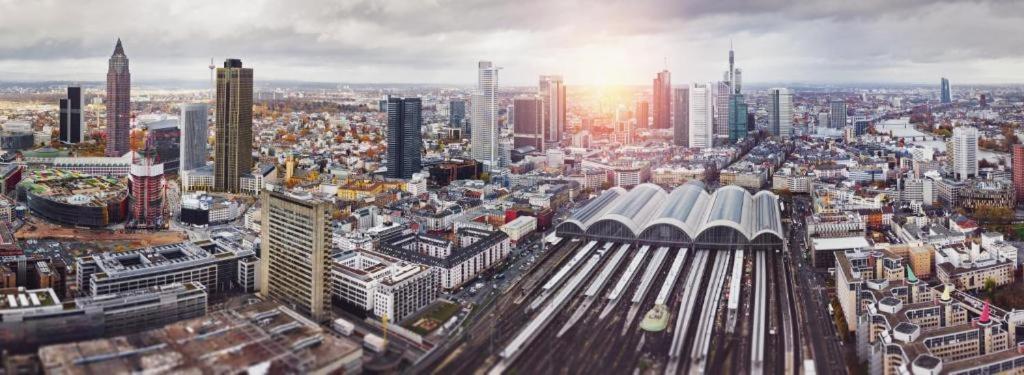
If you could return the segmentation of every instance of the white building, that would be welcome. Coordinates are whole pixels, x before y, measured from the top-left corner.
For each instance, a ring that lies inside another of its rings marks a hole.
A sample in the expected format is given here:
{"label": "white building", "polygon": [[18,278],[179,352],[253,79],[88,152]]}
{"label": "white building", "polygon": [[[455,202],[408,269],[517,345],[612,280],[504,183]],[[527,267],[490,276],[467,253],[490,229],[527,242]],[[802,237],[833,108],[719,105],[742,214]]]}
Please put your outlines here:
{"label": "white building", "polygon": [[497,167],[498,157],[497,143],[498,131],[498,100],[497,96],[498,80],[498,70],[501,68],[495,67],[491,61],[479,61],[478,66],[478,86],[472,95],[471,139],[472,155],[474,159],[483,163],[488,170]]}
{"label": "white building", "polygon": [[977,129],[973,127],[961,126],[953,129],[952,135],[950,143],[952,147],[949,149],[952,159],[952,173],[955,179],[962,181],[976,177],[978,174],[978,162],[977,158],[978,148],[978,133]]}
{"label": "white building", "polygon": [[520,216],[515,219],[501,226],[500,230],[506,233],[513,243],[517,242],[523,237],[533,232],[537,226],[537,221],[535,217],[531,216]]}
{"label": "white building", "polygon": [[793,108],[792,93],[789,89],[783,88],[775,88],[770,90],[769,94],[770,98],[768,108],[768,124],[770,133],[776,135],[783,137],[788,137],[792,136],[792,122]]}
{"label": "white building", "polygon": [[696,83],[690,85],[689,91],[690,95],[689,108],[689,146],[695,148],[708,148],[713,146],[714,103],[713,88],[711,83]]}

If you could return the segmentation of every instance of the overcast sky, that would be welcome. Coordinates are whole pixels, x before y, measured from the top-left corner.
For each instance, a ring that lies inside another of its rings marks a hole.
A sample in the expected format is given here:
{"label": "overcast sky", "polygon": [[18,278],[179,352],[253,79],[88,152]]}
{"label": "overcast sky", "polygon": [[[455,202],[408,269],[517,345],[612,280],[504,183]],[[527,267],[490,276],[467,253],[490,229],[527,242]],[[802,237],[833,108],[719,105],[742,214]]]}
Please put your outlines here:
{"label": "overcast sky", "polygon": [[731,38],[746,82],[860,82],[937,83],[942,75],[957,83],[1024,83],[1024,1],[837,0],[833,1],[727,0],[289,0],[172,0],[0,0],[0,80],[103,80],[116,37],[122,37],[134,80],[207,80],[210,57],[219,65],[225,57],[240,57],[245,65],[255,68],[256,79],[367,83],[440,83],[467,84],[475,82],[476,60],[491,60],[504,68],[500,79],[507,85],[534,85],[539,74],[562,73],[567,84],[649,84],[655,72],[666,67],[673,73],[673,83],[721,79]]}

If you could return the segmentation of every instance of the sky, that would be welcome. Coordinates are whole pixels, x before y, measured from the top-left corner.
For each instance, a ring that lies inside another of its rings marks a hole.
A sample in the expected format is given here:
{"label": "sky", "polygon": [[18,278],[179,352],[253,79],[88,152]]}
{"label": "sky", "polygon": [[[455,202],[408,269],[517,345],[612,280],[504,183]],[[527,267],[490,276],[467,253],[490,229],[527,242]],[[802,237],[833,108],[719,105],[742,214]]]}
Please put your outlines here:
{"label": "sky", "polygon": [[208,81],[210,59],[220,66],[225,58],[236,56],[255,71],[256,80],[292,80],[316,82],[474,84],[477,60],[490,60],[500,67],[502,85],[535,85],[540,74],[563,74],[568,85],[649,84],[658,70],[671,70],[673,84],[721,79],[731,41],[745,82],[856,83],[937,83],[945,75],[955,84],[1024,83],[1024,2],[1011,0],[965,1],[883,0],[832,1],[726,0],[278,0],[0,0],[0,81],[101,81],[105,77],[107,61],[119,36],[129,57],[134,82],[166,80]]}

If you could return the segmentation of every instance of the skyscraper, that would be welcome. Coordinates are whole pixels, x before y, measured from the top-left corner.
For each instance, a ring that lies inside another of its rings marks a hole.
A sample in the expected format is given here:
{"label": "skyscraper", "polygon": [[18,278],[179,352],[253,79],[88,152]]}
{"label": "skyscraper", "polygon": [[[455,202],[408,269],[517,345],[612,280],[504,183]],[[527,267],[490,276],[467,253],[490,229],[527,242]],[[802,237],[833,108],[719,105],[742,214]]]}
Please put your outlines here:
{"label": "skyscraper", "polygon": [[126,56],[120,39],[118,39],[113,53],[108,62],[108,68],[106,86],[106,132],[107,140],[105,154],[112,157],[122,156],[130,150],[130,121],[131,117],[130,98],[130,87],[131,83],[129,67],[129,60]]}
{"label": "skyscraper", "polygon": [[835,129],[844,129],[847,123],[847,103],[841,99],[836,100],[830,100],[829,127]]}
{"label": "skyscraper", "polygon": [[252,150],[253,136],[252,129],[253,73],[252,68],[243,68],[240,59],[226,59],[223,67],[217,69],[217,96],[215,125],[216,129],[214,180],[214,191],[236,193],[241,192],[240,177],[251,172],[253,165]]}
{"label": "skyscraper", "polygon": [[130,216],[129,225],[138,228],[154,228],[163,224],[163,196],[165,184],[164,175],[164,164],[157,161],[156,149],[144,149],[133,155],[129,176]]}
{"label": "skyscraper", "polygon": [[466,100],[459,98],[457,99],[451,99],[449,103],[449,127],[461,129],[465,130],[466,106]]}
{"label": "skyscraper", "polygon": [[673,141],[676,146],[689,147],[689,87],[683,88],[675,89],[674,98],[674,122]]}
{"label": "skyscraper", "polygon": [[978,132],[976,128],[967,126],[960,126],[953,129],[951,140],[952,160],[952,174],[956,180],[962,181],[976,177],[978,170],[978,162],[977,158],[978,148]]}
{"label": "skyscraper", "polygon": [[550,143],[559,143],[564,135],[566,122],[566,91],[563,80],[562,75],[541,75],[539,81],[539,92],[542,102],[542,132],[545,136],[545,140]]}
{"label": "skyscraper", "polygon": [[713,147],[714,134],[713,130],[714,118],[714,108],[713,83],[695,83],[690,85],[689,90],[689,112],[688,116],[689,124],[689,147],[698,148],[706,148]]}
{"label": "skyscraper", "polygon": [[793,110],[792,103],[792,94],[790,90],[785,88],[774,88],[769,91],[768,116],[768,128],[771,134],[782,137],[787,138],[792,136],[792,114]]}
{"label": "skyscraper", "polygon": [[671,80],[669,71],[663,70],[657,74],[653,82],[653,129],[671,129]]}
{"label": "skyscraper", "polygon": [[747,134],[748,107],[742,94],[734,94],[730,96],[729,109],[729,131],[728,136],[730,144],[734,144],[739,140],[745,138]]}
{"label": "skyscraper", "polygon": [[526,146],[532,146],[539,151],[544,151],[545,136],[542,116],[544,107],[541,99],[534,97],[521,97],[514,99],[513,127],[514,141],[513,147],[518,148]]}
{"label": "skyscraper", "polygon": [[725,142],[729,137],[729,104],[733,91],[728,82],[722,81],[718,81],[712,86],[713,104],[713,126],[714,138],[721,140],[719,143]]}
{"label": "skyscraper", "polygon": [[84,140],[84,127],[83,93],[81,87],[75,86],[69,86],[67,89],[67,97],[59,100],[60,109],[59,134],[59,141],[66,144],[78,144]]}
{"label": "skyscraper", "polygon": [[489,169],[497,166],[498,110],[497,96],[498,80],[498,72],[500,68],[496,67],[489,61],[479,61],[478,66],[478,86],[472,97],[471,141],[472,157],[483,164]]}
{"label": "skyscraper", "polygon": [[418,173],[421,169],[422,132],[422,104],[420,98],[407,98],[389,97],[387,107],[388,120],[387,125],[387,177],[392,178],[410,179],[414,173]]}
{"label": "skyscraper", "polygon": [[331,259],[329,250],[330,238],[328,203],[308,196],[297,196],[281,192],[265,190],[261,193],[262,215],[259,291],[262,296],[274,299],[316,321],[324,321],[329,315],[330,295],[328,291]]}
{"label": "skyscraper", "polygon": [[206,165],[208,157],[208,104],[195,103],[182,105],[180,109],[179,126],[181,132],[180,149],[180,171],[185,171],[195,169]]}
{"label": "skyscraper", "polygon": [[941,103],[947,104],[951,102],[951,92],[949,80],[947,78],[943,77],[940,82],[940,97]]}
{"label": "skyscraper", "polygon": [[1012,150],[1012,176],[1016,202],[1024,202],[1024,145],[1018,143],[1013,145]]}
{"label": "skyscraper", "polygon": [[635,116],[636,120],[636,124],[635,128],[636,130],[649,128],[649,115],[650,109],[649,102],[645,100],[641,100],[636,103]]}

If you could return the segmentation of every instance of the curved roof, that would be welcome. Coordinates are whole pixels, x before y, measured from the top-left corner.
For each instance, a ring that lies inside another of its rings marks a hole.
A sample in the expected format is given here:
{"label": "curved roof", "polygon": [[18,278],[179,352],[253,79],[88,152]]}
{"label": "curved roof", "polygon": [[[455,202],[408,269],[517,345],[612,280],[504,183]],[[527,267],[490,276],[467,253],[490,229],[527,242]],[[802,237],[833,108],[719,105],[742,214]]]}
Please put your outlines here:
{"label": "curved roof", "polygon": [[609,220],[624,225],[636,238],[647,229],[660,224],[676,227],[691,238],[696,238],[703,232],[715,227],[729,227],[740,233],[749,241],[767,233],[782,240],[781,215],[776,195],[768,191],[762,191],[752,195],[744,189],[733,185],[721,187],[712,194],[705,192],[703,183],[689,182],[666,193],[661,187],[651,184],[641,184],[628,191],[617,187],[606,191],[576,211],[563,224],[571,223],[586,231],[599,221]]}

